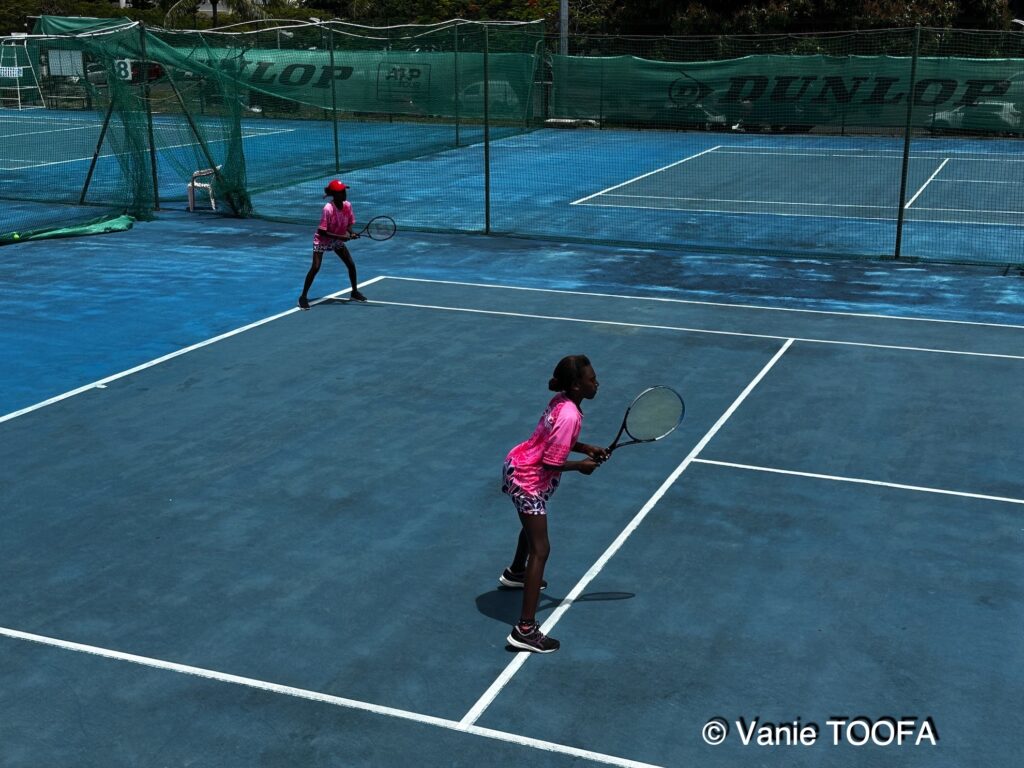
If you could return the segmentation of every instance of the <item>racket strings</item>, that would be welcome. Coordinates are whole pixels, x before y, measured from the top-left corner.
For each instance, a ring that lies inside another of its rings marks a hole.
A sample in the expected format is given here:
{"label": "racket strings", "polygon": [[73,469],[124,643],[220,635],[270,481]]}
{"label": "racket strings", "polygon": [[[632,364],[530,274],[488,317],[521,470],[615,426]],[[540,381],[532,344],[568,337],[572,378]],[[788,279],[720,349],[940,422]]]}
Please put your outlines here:
{"label": "racket strings", "polygon": [[682,400],[677,393],[666,387],[657,387],[646,391],[636,398],[626,417],[625,424],[626,431],[634,440],[647,441],[657,440],[673,431],[681,421],[684,408]]}

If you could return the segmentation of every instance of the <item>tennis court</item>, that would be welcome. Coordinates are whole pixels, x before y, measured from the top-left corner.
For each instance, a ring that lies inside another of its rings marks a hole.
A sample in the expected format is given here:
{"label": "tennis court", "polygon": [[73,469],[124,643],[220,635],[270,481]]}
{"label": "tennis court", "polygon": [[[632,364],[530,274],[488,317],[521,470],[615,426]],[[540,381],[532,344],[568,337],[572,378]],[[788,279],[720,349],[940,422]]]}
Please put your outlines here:
{"label": "tennis court", "polygon": [[[738,147],[719,145],[572,203],[578,205],[603,205],[636,209],[667,208],[672,210],[771,215],[894,220],[892,205],[881,204],[889,190],[898,189],[902,163],[899,149],[805,146]],[[909,198],[903,209],[912,221],[1020,226],[1024,203],[1007,194],[1007,186],[1022,182],[1020,153],[972,153],[959,150],[926,150],[910,158],[908,177]],[[715,198],[723,179],[731,179],[738,195],[734,198]],[[844,170],[841,176],[832,177],[828,170],[835,161]],[[959,219],[944,222],[943,213],[957,212]],[[823,180],[822,185],[806,185],[806,179]]]}
{"label": "tennis court", "polygon": [[[1023,756],[1013,723],[1024,678],[1020,538],[1024,484],[1016,467],[1024,424],[1012,399],[1024,365],[1024,328],[1016,321],[1016,279],[971,269],[795,262],[668,258],[620,249],[404,233],[386,243],[356,246],[367,305],[334,294],[341,268],[327,264],[317,283],[321,300],[307,313],[291,309],[307,257],[305,228],[178,215],[116,235],[66,242],[75,274],[49,259],[27,259],[0,328],[7,361],[2,450],[4,536],[0,538],[0,733],[3,765],[492,765],[519,760],[541,765],[705,765],[989,766],[1017,764]],[[577,350],[592,358],[602,387],[587,408],[582,440],[610,441],[633,394],[653,383],[671,384],[687,397],[687,419],[664,443],[626,448],[592,477],[569,476],[552,502],[552,553],[540,615],[563,649],[545,658],[510,653],[503,642],[521,597],[495,586],[518,532],[511,506],[498,490],[503,454],[534,426],[554,360]],[[832,718],[913,721],[904,743],[858,745],[866,720],[833,743]],[[780,739],[793,721],[821,729],[812,745],[744,745],[740,735],[755,718]],[[262,244],[259,254],[217,247],[242,235]],[[730,734],[716,747],[708,723],[724,718]],[[7,250],[30,254],[51,245],[31,243]]]}

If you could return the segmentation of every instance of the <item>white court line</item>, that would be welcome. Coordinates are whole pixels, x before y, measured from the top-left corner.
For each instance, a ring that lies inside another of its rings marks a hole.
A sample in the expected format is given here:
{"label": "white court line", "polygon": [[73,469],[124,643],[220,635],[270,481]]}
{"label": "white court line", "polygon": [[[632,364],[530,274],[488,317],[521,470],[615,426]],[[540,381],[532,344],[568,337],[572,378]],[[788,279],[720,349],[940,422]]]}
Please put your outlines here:
{"label": "white court line", "polygon": [[[901,159],[900,155],[867,154],[851,155],[837,154],[832,150],[826,150],[819,152],[773,151],[741,151],[734,149],[724,148],[719,150],[716,154],[733,154],[749,156],[809,157],[838,158],[853,160],[868,159],[883,159],[891,161],[897,161]],[[924,159],[935,159],[927,156],[919,156],[911,155],[909,160]]]}
{"label": "white court line", "polygon": [[[895,317],[845,312],[756,306],[757,305],[724,304],[658,297],[645,297],[483,284],[381,275],[359,284],[360,288],[386,279],[510,290],[530,291],[599,297],[622,298],[643,301],[654,301],[747,309],[871,318],[894,320],[1018,329],[1024,326],[906,317]],[[650,324],[645,324],[489,310],[373,300],[373,304],[506,316],[625,327],[776,340],[788,340],[788,336]],[[100,388],[111,382],[208,345],[301,310],[294,308],[190,346],[132,368],[85,385],[0,417],[2,423],[93,389]],[[929,348],[798,337],[794,337],[796,341],[863,347],[1017,360],[1024,359],[1022,355],[1015,355],[935,348]],[[348,293],[348,288],[310,303],[315,304]]]}
{"label": "white court line", "polygon": [[[619,204],[594,201],[579,204],[586,206],[622,208],[636,210],[671,211],[686,213],[710,213],[743,216],[763,216],[846,219],[852,221],[870,221],[895,222],[897,217],[882,217],[839,215],[823,213],[797,213],[744,210],[731,210],[719,208],[706,208],[651,206]],[[1019,223],[930,219],[912,219],[909,223],[932,224],[945,224],[979,226],[1009,227],[1018,228],[1024,225],[1024,220]],[[1009,214],[1020,217],[1024,211],[992,211],[972,209],[927,208],[919,206],[915,211],[956,211],[980,214]]]}
{"label": "white court line", "polygon": [[787,206],[816,206],[832,208],[855,208],[889,210],[893,206],[879,205],[800,202],[767,200],[733,199],[725,199],[702,197],[685,197],[650,195],[630,195],[618,193],[604,195],[608,197],[639,199],[655,199],[685,201],[715,202]]}
{"label": "white court line", "polygon": [[938,174],[949,161],[951,159],[947,157],[942,162],[909,201],[905,204],[904,209],[909,209],[913,203],[921,194],[924,190]]}
{"label": "white court line", "polygon": [[1019,360],[1024,360],[1024,355],[1017,355],[998,353],[988,353],[960,350],[825,339],[735,331],[727,331],[680,326],[634,323],[607,320],[481,309],[380,300],[374,299],[373,304],[507,317],[513,317],[631,328],[674,331],[701,334],[763,339],[779,341],[789,339],[800,342],[883,349],[901,351],[958,355],[973,357]]}
{"label": "white court line", "polygon": [[[0,416],[0,424],[91,390],[105,388],[109,383],[129,376],[190,352],[223,340],[289,315],[304,311],[296,307],[286,311],[260,320],[192,345],[180,349],[121,372],[114,374],[13,412]],[[318,304],[326,300],[348,293],[351,289],[344,290],[328,295],[310,303],[311,305]],[[385,279],[385,276],[379,276],[359,284],[359,288]]]}
{"label": "white court line", "polygon": [[[1009,153],[986,153],[984,157],[980,156],[969,156],[978,154],[967,150],[919,150],[912,153],[909,159],[938,159],[932,155],[968,162],[972,161],[985,162],[1024,162],[1020,155]],[[788,151],[786,147],[750,147],[748,152],[739,146],[722,145],[721,152],[756,155],[761,154],[808,154]],[[889,150],[882,148],[862,149],[822,148],[822,156],[832,156],[832,153],[855,152],[892,153],[898,156],[902,155],[903,149],[895,149]],[[774,150],[768,153],[761,150]],[[880,154],[879,157],[887,157]]]}
{"label": "white court line", "polygon": [[[92,156],[88,156],[35,164],[20,166],[18,168],[6,170],[22,170],[71,163],[89,161],[93,160]],[[243,135],[241,139],[254,138],[261,138],[280,133],[293,132],[297,129],[282,129],[251,135]],[[168,149],[196,146],[194,143],[182,143],[171,145],[162,145],[157,147],[157,151]],[[131,153],[109,153],[96,156],[96,159],[125,156]],[[216,139],[207,139],[207,145],[230,141],[230,137]]]}
{"label": "white court line", "polygon": [[1021,182],[1017,181],[1004,181],[981,179],[950,179],[936,179],[936,183],[952,183],[956,184],[965,183],[994,184],[1010,184],[1019,186]]}
{"label": "white court line", "polygon": [[625,294],[615,294],[520,286],[398,276],[386,276],[389,280],[463,286],[468,287],[594,297],[717,307],[747,309],[847,317],[975,326],[1020,329],[1024,329],[1024,325],[1014,325],[984,322],[912,317],[831,310],[820,310],[705,301],[667,297],[638,296]]}
{"label": "white court line", "polygon": [[[795,341],[788,339],[734,401],[685,458],[666,479],[625,528],[573,588],[542,626],[541,631],[547,634],[556,624],[640,524],[678,478],[683,473],[757,385]],[[475,723],[511,679],[533,654],[526,652],[518,652],[515,657],[459,722],[467,726]]]}
{"label": "white court line", "polygon": [[598,763],[628,768],[659,768],[653,765],[492,729],[463,724],[455,721],[299,688],[138,655],[58,639],[0,627],[0,635],[63,649],[215,681],[318,702],[335,706],[418,723],[540,750],[568,755]]}
{"label": "white court line", "polygon": [[621,183],[572,202],[571,205],[579,204],[598,196],[646,177],[663,171],[667,169],[696,158],[720,148],[721,144],[662,167],[627,180]]}
{"label": "white court line", "polygon": [[849,483],[870,485],[905,490],[1007,503],[1024,505],[1024,499],[997,496],[929,487],[919,486],[840,476],[798,471],[697,458],[694,462],[699,463],[744,470],[787,475]]}

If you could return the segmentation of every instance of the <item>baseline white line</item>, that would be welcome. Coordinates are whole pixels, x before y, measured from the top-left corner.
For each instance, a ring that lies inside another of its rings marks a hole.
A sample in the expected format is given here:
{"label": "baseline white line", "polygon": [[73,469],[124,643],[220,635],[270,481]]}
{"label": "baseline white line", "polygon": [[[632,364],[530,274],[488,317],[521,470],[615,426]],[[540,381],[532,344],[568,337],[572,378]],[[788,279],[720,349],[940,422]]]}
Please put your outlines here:
{"label": "baseline white line", "polygon": [[693,305],[826,315],[848,317],[933,323],[1018,329],[1024,329],[1024,324],[1020,325],[941,319],[828,310],[820,310],[705,301],[664,297],[640,296],[624,294],[615,294],[522,286],[482,283],[389,275],[387,279],[400,281],[463,286],[468,287],[571,295]]}
{"label": "baseline white line", "polygon": [[619,198],[688,201],[717,202],[768,205],[793,206],[815,206],[833,208],[855,208],[887,210],[893,206],[861,204],[843,204],[788,201],[719,198],[697,197],[686,197],[651,195],[630,195],[618,193],[604,195],[608,197]]}
{"label": "baseline white line", "polygon": [[[109,383],[150,368],[187,353],[229,338],[294,313],[304,311],[296,307],[286,311],[180,349],[131,368],[87,384],[27,407],[0,416],[0,424],[18,417],[94,389],[105,388]],[[345,289],[323,297],[310,304],[317,304],[347,293],[352,289]],[[382,280],[386,277],[382,275],[359,284],[360,288]]]}
{"label": "baseline white line", "polygon": [[1019,185],[1020,181],[1005,181],[989,180],[967,179],[955,179],[936,179],[935,181],[939,183],[952,183],[956,184],[963,183],[998,184],[1011,185]]}
{"label": "baseline white line", "polygon": [[592,198],[652,175],[663,171],[667,169],[696,158],[720,148],[721,144],[662,167],[623,182],[570,203],[572,205],[576,205]]}
{"label": "baseline white line", "polygon": [[790,470],[706,459],[694,459],[696,463],[706,464],[745,470],[843,482],[869,485],[937,494],[1024,505],[1024,499],[1014,498],[912,485],[841,476]]}
{"label": "baseline white line", "polygon": [[949,161],[951,159],[947,157],[942,162],[914,195],[905,205],[904,210],[909,209],[915,200],[921,195],[924,190],[938,174]]}
{"label": "baseline white line", "polygon": [[[880,217],[849,215],[835,215],[824,213],[794,213],[712,208],[629,205],[593,201],[579,204],[585,206],[623,208],[637,210],[670,211],[686,213],[707,213],[743,216],[763,216],[846,219],[852,221],[868,221],[895,222],[897,217]],[[1007,222],[972,221],[923,218],[910,219],[910,223],[929,224],[949,224],[956,225],[1008,227],[1019,228],[1024,224]],[[1022,211],[980,211],[976,209],[959,209],[919,207],[913,211],[956,211],[979,214],[991,213],[1008,214],[1021,217]]]}
{"label": "baseline white line", "polygon": [[[643,506],[626,527],[577,583],[550,617],[543,623],[541,630],[547,634],[555,625],[641,523],[678,478],[683,473],[752,391],[795,341],[789,338],[734,401],[679,465],[673,471]],[[515,657],[459,722],[467,726],[475,723],[532,654],[528,652],[518,652]]]}
{"label": "baseline white line", "polygon": [[[909,159],[926,159],[933,160],[939,157],[946,157],[962,162],[1013,162],[1020,163],[1024,162],[1019,155],[1008,153],[986,153],[986,157],[974,156],[968,156],[976,153],[959,150],[937,150],[917,150],[911,154]],[[722,145],[721,153],[760,155],[758,154],[811,154],[790,152],[785,147],[750,147],[748,152],[738,145]],[[890,153],[896,155],[902,155],[903,149],[888,150],[883,148],[857,149],[828,148],[821,153],[826,153],[859,152]],[[761,150],[774,150],[769,153]],[[879,153],[878,157],[887,157]],[[861,155],[867,157],[872,157],[872,155]]]}
{"label": "baseline white line", "polygon": [[542,750],[569,755],[599,763],[630,768],[658,768],[657,766],[492,729],[463,725],[456,721],[294,687],[143,656],[58,639],[0,627],[0,635],[19,640],[27,641],[129,663],[293,697],[418,723]]}
{"label": "baseline white line", "polygon": [[928,348],[897,345],[824,339],[734,331],[726,331],[678,326],[635,323],[616,321],[491,310],[379,300],[374,299],[371,303],[382,305],[510,317],[515,317],[634,328],[674,331],[703,334],[775,340],[793,339],[801,342],[840,345],[914,352],[920,352],[1015,360],[1024,360],[1024,355],[1016,355],[997,353],[987,353],[936,348]]}

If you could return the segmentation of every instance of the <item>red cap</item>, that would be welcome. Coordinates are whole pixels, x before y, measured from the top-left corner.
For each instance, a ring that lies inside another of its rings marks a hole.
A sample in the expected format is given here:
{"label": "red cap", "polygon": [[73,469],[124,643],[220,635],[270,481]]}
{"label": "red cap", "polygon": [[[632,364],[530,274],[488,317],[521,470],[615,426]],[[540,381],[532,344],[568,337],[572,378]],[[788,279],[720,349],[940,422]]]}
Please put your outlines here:
{"label": "red cap", "polygon": [[339,180],[335,179],[330,182],[325,188],[325,197],[337,192],[341,192],[350,188]]}

